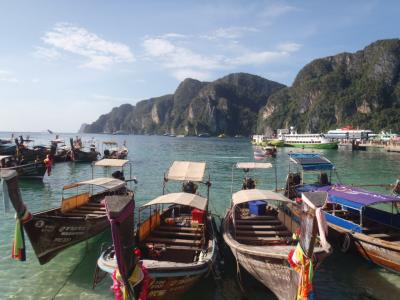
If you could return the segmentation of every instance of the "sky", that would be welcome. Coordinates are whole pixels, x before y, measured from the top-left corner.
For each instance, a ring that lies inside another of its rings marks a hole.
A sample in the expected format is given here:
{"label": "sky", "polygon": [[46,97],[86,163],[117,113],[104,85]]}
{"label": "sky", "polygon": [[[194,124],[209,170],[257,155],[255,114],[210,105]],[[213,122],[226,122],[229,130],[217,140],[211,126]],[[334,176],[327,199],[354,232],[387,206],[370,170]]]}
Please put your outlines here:
{"label": "sky", "polygon": [[258,75],[290,86],[299,70],[314,59],[344,52],[354,52],[379,39],[400,38],[400,28],[398,18],[400,14],[400,1],[355,0],[339,1],[310,0],[306,1],[207,1],[132,1],[103,1],[81,0],[36,1],[0,0],[0,131],[33,131],[76,132],[82,123],[90,123],[116,106],[126,103],[134,104],[141,100],[173,93],[181,81],[188,77],[204,81],[211,81],[235,72],[244,72]]}

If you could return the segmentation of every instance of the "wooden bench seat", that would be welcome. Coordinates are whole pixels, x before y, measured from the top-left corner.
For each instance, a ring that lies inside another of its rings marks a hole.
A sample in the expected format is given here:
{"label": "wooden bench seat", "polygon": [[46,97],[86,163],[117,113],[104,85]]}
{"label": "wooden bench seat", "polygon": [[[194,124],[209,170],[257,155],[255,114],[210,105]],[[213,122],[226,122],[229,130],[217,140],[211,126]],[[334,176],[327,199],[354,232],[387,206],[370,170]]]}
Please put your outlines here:
{"label": "wooden bench seat", "polygon": [[271,225],[275,224],[275,225],[279,224],[283,224],[276,218],[274,218],[270,220],[254,219],[239,219],[235,221],[237,223],[235,224],[242,225],[246,224],[249,225]]}
{"label": "wooden bench seat", "polygon": [[145,242],[148,243],[162,243],[168,245],[178,245],[199,246],[201,245],[201,241],[199,240],[188,240],[182,239],[166,238],[150,236],[150,237],[147,238]]}
{"label": "wooden bench seat", "polygon": [[201,238],[201,232],[187,232],[173,231],[169,231],[155,230],[151,233],[155,236],[166,236],[175,237],[194,238]]}
{"label": "wooden bench seat", "polygon": [[286,229],[286,227],[285,226],[281,224],[282,225],[237,225],[236,228],[237,230],[246,231],[253,231],[255,230],[260,231],[277,230],[282,229]]}
{"label": "wooden bench seat", "polygon": [[202,228],[200,227],[188,227],[184,226],[166,225],[162,225],[158,227],[157,230],[168,231],[177,231],[194,232],[201,232],[202,230]]}
{"label": "wooden bench seat", "polygon": [[236,240],[239,242],[252,243],[260,243],[264,242],[269,243],[281,243],[285,241],[286,241],[286,239],[277,237],[251,237],[241,236],[236,238]]}
{"label": "wooden bench seat", "polygon": [[291,236],[292,234],[292,233],[286,230],[280,231],[243,231],[237,230],[236,233],[236,237],[239,238],[239,236],[249,236],[254,237],[260,236],[258,237],[271,236]]}

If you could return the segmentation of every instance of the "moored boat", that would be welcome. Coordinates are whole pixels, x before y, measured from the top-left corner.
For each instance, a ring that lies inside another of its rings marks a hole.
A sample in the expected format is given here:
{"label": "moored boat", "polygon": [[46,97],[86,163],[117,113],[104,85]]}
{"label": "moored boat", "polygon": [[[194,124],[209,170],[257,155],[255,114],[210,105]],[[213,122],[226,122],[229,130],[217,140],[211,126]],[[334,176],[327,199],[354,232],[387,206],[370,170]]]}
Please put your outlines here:
{"label": "moored boat", "polygon": [[109,141],[104,141],[103,144],[103,158],[110,159],[126,159],[128,155],[128,149],[125,145],[119,146],[117,142]]}
{"label": "moored boat", "polygon": [[291,127],[289,132],[283,129],[278,129],[278,139],[284,142],[284,145],[289,147],[306,148],[329,149],[338,149],[338,142],[326,137],[324,134],[298,134],[294,127]]}
{"label": "moored boat", "polygon": [[[391,196],[341,184],[331,184],[331,177],[327,175],[326,171],[333,171],[336,167],[322,155],[299,153],[290,155],[290,160],[301,168],[301,172],[289,173],[286,189],[286,195],[293,199],[300,196],[301,192],[327,192],[323,208],[330,231],[330,239],[331,243],[338,246],[343,253],[353,249],[357,250],[359,254],[369,261],[393,271],[400,272],[400,219],[398,211],[400,204],[400,196]],[[318,182],[306,183],[304,179],[306,171],[320,172]],[[289,205],[289,210],[296,215],[298,211]]]}
{"label": "moored boat", "polygon": [[[258,189],[254,185],[250,186],[244,184],[243,189],[233,194],[231,206],[224,218],[223,225],[223,239],[232,252],[239,265],[245,269],[255,278],[274,293],[278,299],[291,300],[298,299],[298,295],[302,295],[305,300],[312,292],[312,279],[308,276],[313,272],[313,268],[317,268],[330,251],[330,245],[325,242],[322,248],[318,243],[317,238],[318,224],[315,216],[317,207],[315,203],[320,201],[310,201],[307,195],[303,195],[304,202],[300,208],[302,212],[300,224],[295,223],[283,208],[285,203],[292,203],[291,200],[273,191]],[[237,168],[248,170],[261,168],[265,169],[272,168],[271,164],[263,163],[238,163]],[[293,238],[293,234],[297,232],[299,227],[301,232],[299,242]]]}
{"label": "moored boat", "polygon": [[109,225],[103,200],[108,196],[116,195],[129,197],[133,202],[134,198],[133,192],[128,189],[125,181],[115,178],[100,177],[67,185],[63,187],[60,207],[45,210],[40,212],[30,213],[27,207],[21,197],[15,171],[1,170],[1,178],[6,180],[9,197],[17,213],[18,220],[28,236],[40,264],[45,264],[55,257],[57,254],[71,246],[95,236],[109,227]]}
{"label": "moored boat", "polygon": [[[201,162],[189,162],[175,161],[165,176],[165,181],[183,181],[183,192],[165,194],[154,199],[142,206],[139,210],[139,222],[136,234],[137,245],[141,251],[141,263],[142,267],[148,275],[146,287],[143,283],[138,289],[137,293],[142,293],[145,288],[148,299],[177,299],[209,272],[216,259],[217,253],[216,239],[212,222],[212,216],[208,211],[208,199],[197,194],[197,184],[202,183],[206,164]],[[117,253],[111,254],[113,250],[106,250],[98,260],[98,265],[102,270],[112,274],[117,266],[120,268],[119,259],[126,261],[132,257],[132,252],[126,257],[119,257]],[[124,249],[126,245],[114,239],[114,249]],[[147,213],[147,217],[141,222],[141,215]],[[206,180],[207,196],[210,183]]]}
{"label": "moored boat", "polygon": [[73,139],[71,137],[70,141],[72,154],[72,159],[70,160],[77,162],[90,162],[97,161],[100,154],[98,151],[96,151],[95,145],[90,145],[89,151],[85,150],[82,145],[82,143],[74,143]]}
{"label": "moored boat", "polygon": [[43,161],[35,162],[29,162],[19,161],[13,156],[9,155],[3,156],[5,155],[0,155],[0,170],[16,170],[17,174],[20,179],[43,179],[47,169]]}

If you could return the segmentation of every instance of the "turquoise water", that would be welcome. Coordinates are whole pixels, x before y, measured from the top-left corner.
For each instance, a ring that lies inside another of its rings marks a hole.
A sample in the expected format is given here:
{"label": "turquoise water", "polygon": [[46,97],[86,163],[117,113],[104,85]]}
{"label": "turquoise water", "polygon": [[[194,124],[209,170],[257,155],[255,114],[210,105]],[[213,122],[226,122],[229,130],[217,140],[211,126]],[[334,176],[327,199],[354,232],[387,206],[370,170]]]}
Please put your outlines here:
{"label": "turquoise water", "polygon": [[[174,160],[203,160],[207,162],[212,184],[210,198],[212,211],[219,215],[223,215],[230,202],[232,175],[232,166],[235,162],[253,160],[252,147],[247,139],[188,138],[175,138],[155,136],[126,136],[84,135],[83,140],[95,139],[99,142],[103,140],[126,141],[129,149],[129,158],[133,163],[133,170],[139,181],[136,187],[136,205],[138,206],[162,193],[163,174]],[[13,212],[4,213],[1,207],[0,212],[0,299],[114,299],[110,289],[111,281],[108,277],[93,290],[92,285],[92,276],[102,243],[111,241],[107,234],[85,243],[74,246],[56,257],[53,261],[43,266],[39,265],[28,241],[27,262],[13,261],[9,258],[11,254],[11,244],[15,225]],[[315,277],[316,296],[320,299],[400,299],[400,277],[383,269],[373,265],[352,254],[333,253],[326,261]],[[400,153],[386,153],[379,149],[373,149],[365,152],[352,152],[344,150],[318,150],[336,164],[341,180],[345,183],[359,184],[392,183],[400,174]],[[54,167],[51,177],[45,177],[44,182],[21,182],[22,196],[31,212],[59,206],[62,185],[92,177],[90,164],[60,163]],[[225,265],[225,272],[222,281],[217,284],[210,278],[204,280],[186,295],[184,299],[243,299],[235,281],[235,268],[228,256]],[[270,293],[246,274],[242,274],[248,299],[275,299]],[[274,162],[277,166],[278,186],[283,187],[288,168],[287,154],[290,149],[280,148]],[[274,176],[272,171],[259,173],[258,185],[264,188],[274,188]],[[45,143],[54,137],[47,134],[30,134],[39,143]],[[235,191],[240,187],[242,173],[236,172],[233,178]],[[0,137],[9,137],[9,134],[1,133]],[[68,134],[61,137],[68,140]]]}

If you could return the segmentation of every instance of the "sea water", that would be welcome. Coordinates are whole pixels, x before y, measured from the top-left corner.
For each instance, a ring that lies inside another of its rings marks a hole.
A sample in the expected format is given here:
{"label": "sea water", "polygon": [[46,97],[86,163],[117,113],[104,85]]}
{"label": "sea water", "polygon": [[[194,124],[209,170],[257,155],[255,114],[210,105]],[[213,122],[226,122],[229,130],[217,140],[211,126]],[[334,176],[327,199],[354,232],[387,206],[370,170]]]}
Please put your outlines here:
{"label": "sea water", "polygon": [[[242,171],[233,171],[233,165],[239,161],[253,161],[253,149],[248,139],[219,138],[198,138],[192,137],[176,138],[160,136],[138,136],[82,135],[84,141],[94,140],[102,151],[101,141],[109,141],[126,142],[129,152],[129,159],[133,164],[133,174],[139,179],[135,189],[136,207],[162,194],[164,173],[174,160],[183,160],[206,161],[212,184],[210,192],[210,208],[216,215],[223,216],[229,205],[231,193],[240,189],[243,175]],[[107,233],[72,247],[63,252],[46,265],[39,264],[27,239],[27,262],[11,261],[11,247],[15,224],[14,211],[4,212],[0,194],[0,299],[113,299],[114,295],[110,289],[112,282],[108,276],[92,290],[93,275],[101,246],[110,243],[110,237]],[[315,292],[318,299],[400,299],[400,276],[385,270],[366,261],[355,254],[335,252],[327,259],[316,273],[314,281]],[[387,153],[380,149],[373,149],[363,152],[353,152],[346,150],[314,150],[329,158],[336,165],[340,180],[344,183],[359,185],[364,184],[380,184],[393,183],[400,173],[400,153]],[[20,183],[23,199],[31,212],[60,206],[62,187],[70,183],[91,178],[91,164],[65,162],[56,164],[51,175],[44,178],[43,182],[33,181],[24,181]],[[237,279],[236,264],[230,255],[226,256],[221,280],[216,283],[211,276],[203,280],[185,295],[184,299],[242,299],[243,295],[236,283]],[[241,281],[248,299],[274,299],[273,295],[241,269]],[[283,187],[288,170],[288,151],[303,151],[298,149],[278,148],[277,158],[267,160],[276,165],[278,188]],[[256,173],[258,187],[271,189],[275,188],[274,169]],[[42,133],[31,133],[30,137],[38,144],[47,144],[54,136]],[[176,191],[177,185],[168,185],[167,191]],[[71,135],[61,135],[67,144]],[[0,133],[1,138],[9,137],[10,133]],[[390,192],[381,188],[373,188],[382,192]],[[100,170],[97,175],[106,175]]]}

